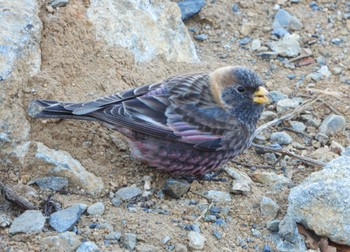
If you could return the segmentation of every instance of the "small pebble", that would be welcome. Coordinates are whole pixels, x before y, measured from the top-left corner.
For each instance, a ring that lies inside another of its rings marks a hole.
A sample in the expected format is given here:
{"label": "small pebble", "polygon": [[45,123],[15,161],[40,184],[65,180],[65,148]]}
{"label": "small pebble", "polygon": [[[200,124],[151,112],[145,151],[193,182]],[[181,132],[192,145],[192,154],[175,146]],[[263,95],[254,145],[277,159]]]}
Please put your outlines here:
{"label": "small pebble", "polygon": [[252,39],[249,37],[245,37],[243,38],[238,40],[238,43],[241,45],[245,45],[249,43]]}
{"label": "small pebble", "polygon": [[25,233],[31,234],[40,232],[44,227],[46,219],[39,210],[26,210],[25,212],[16,218],[15,218],[10,227],[9,232],[10,234]]}
{"label": "small pebble", "polygon": [[271,231],[272,232],[278,232],[279,230],[279,228],[280,220],[270,220],[272,221],[268,221],[267,224],[267,229]]}
{"label": "small pebble", "polygon": [[331,43],[335,45],[339,45],[343,42],[342,39],[338,38],[333,38],[332,40],[331,38]]}
{"label": "small pebble", "polygon": [[113,205],[113,206],[118,207],[122,204],[122,200],[118,197],[114,197],[114,199],[113,197],[111,201]]}
{"label": "small pebble", "polygon": [[197,34],[199,35],[194,35],[194,38],[199,41],[204,41],[208,39],[208,35],[206,34]]}
{"label": "small pebble", "polygon": [[216,230],[215,231],[214,229],[213,234],[218,240],[222,239],[222,235],[221,232],[220,232]]}
{"label": "small pebble", "polygon": [[291,143],[293,139],[292,138],[290,135],[285,132],[274,132],[276,133],[272,133],[270,137],[270,140],[277,143],[281,145],[287,145]]}
{"label": "small pebble", "polygon": [[188,251],[187,247],[183,244],[179,243],[175,243],[175,246],[174,251],[177,252],[186,252]]}
{"label": "small pebble", "polygon": [[293,129],[299,132],[304,132],[306,129],[306,125],[304,123],[297,121],[290,121],[290,122],[292,129]]}
{"label": "small pebble", "polygon": [[59,7],[63,7],[67,5],[69,2],[69,0],[51,0],[50,2],[49,0],[49,5],[55,8]]}
{"label": "small pebble", "polygon": [[268,197],[263,197],[260,203],[260,210],[262,214],[262,215],[266,216],[272,219],[276,217],[280,207],[279,206],[277,203],[270,198]]}
{"label": "small pebble", "polygon": [[115,194],[115,196],[120,198],[121,200],[125,201],[130,200],[142,194],[144,192],[141,189],[135,186],[131,186],[129,187],[124,187],[119,189]]}
{"label": "small pebble", "polygon": [[77,252],[98,252],[99,250],[98,246],[93,242],[89,241],[88,241],[81,243],[81,244],[76,251]]}
{"label": "small pebble", "polygon": [[296,77],[296,75],[294,74],[288,74],[287,77],[289,80],[295,79]]}
{"label": "small pebble", "polygon": [[123,247],[130,251],[134,250],[135,246],[136,248],[137,239],[137,235],[133,233],[125,233],[125,234],[123,238],[123,242],[122,240]]}
{"label": "small pebble", "polygon": [[171,197],[176,199],[180,199],[182,196],[188,192],[191,186],[186,180],[181,179],[177,179],[169,178],[165,183],[163,186],[163,192]]}
{"label": "small pebble", "polygon": [[332,114],[328,116],[322,121],[322,122],[319,128],[319,132],[324,134],[328,136],[330,136],[342,131],[344,131],[346,127],[346,118],[340,115]]}
{"label": "small pebble", "polygon": [[102,202],[98,202],[88,207],[87,212],[90,215],[94,215],[92,216],[99,215],[99,216],[103,215],[104,211],[105,211],[105,207],[103,203]]}
{"label": "small pebble", "polygon": [[189,246],[191,249],[196,250],[203,250],[205,241],[206,241],[206,238],[199,233],[198,232],[190,231],[188,234]]}

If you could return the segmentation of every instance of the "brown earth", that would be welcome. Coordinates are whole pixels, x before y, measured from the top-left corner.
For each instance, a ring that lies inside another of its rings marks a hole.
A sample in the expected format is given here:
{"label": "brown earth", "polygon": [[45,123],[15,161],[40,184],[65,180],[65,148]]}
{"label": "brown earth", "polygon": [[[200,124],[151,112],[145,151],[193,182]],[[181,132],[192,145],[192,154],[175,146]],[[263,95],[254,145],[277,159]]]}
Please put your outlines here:
{"label": "brown earth", "polygon": [[[26,91],[24,107],[34,98],[80,101],[88,100],[120,91],[128,88],[158,81],[174,74],[201,71],[209,71],[223,65],[244,65],[258,71],[270,90],[279,90],[291,96],[312,95],[305,87],[313,81],[305,81],[298,89],[295,84],[300,77],[315,71],[320,67],[317,63],[293,69],[286,68],[277,60],[262,60],[247,46],[241,47],[236,40],[245,36],[240,34],[242,23],[245,19],[251,23],[252,30],[248,35],[253,38],[260,38],[264,44],[269,40],[274,11],[275,1],[240,1],[241,11],[239,17],[231,12],[232,0],[215,1],[203,8],[200,14],[186,22],[187,26],[209,35],[209,39],[203,42],[195,41],[198,53],[202,61],[199,65],[170,62],[160,59],[144,64],[135,64],[132,55],[122,48],[108,47],[95,39],[94,28],[85,15],[87,4],[77,0],[72,0],[66,7],[60,8],[51,16],[43,5],[39,14],[43,24],[41,48],[42,52],[42,68],[40,74],[31,79],[27,86],[27,90],[35,89],[35,94]],[[196,200],[202,203],[208,204],[207,200],[189,192],[181,200],[153,198],[157,207],[170,211],[170,215],[164,215],[139,211],[131,212],[123,205],[117,208],[112,205],[109,196],[109,192],[115,192],[118,188],[135,184],[142,188],[144,175],[152,175],[152,188],[159,191],[168,175],[131,159],[126,144],[121,135],[103,127],[96,123],[75,121],[44,121],[31,119],[31,139],[43,143],[49,147],[67,151],[87,169],[103,179],[105,186],[105,193],[95,198],[67,190],[68,194],[57,194],[53,197],[65,207],[77,202],[91,204],[101,200],[107,208],[102,218],[83,215],[77,226],[83,237],[94,242],[106,251],[123,251],[118,244],[104,245],[104,230],[89,230],[88,225],[94,222],[108,222],[118,231],[136,233],[138,237],[138,244],[152,244],[161,251],[166,251],[166,245],[161,241],[167,235],[172,238],[169,243],[173,244],[177,242],[187,244],[187,232],[178,223],[191,224],[201,212],[196,205],[188,205],[188,200]],[[202,234],[207,238],[204,251],[225,251],[225,248],[234,251],[254,251],[257,244],[261,252],[264,243],[274,247],[269,237],[271,232],[265,228],[267,219],[260,214],[259,206],[262,196],[271,197],[280,205],[281,209],[277,218],[282,220],[287,208],[288,187],[277,193],[267,186],[255,183],[249,195],[233,195],[230,203],[222,203],[216,205],[230,207],[227,228],[216,227],[224,235],[220,241],[212,235],[214,225],[200,220]],[[337,20],[337,10],[345,10],[345,1],[338,1],[336,10],[332,9],[329,1],[320,1],[320,5],[328,10],[312,11],[307,2],[292,4],[287,1],[276,1],[285,9],[300,19],[304,26],[300,33],[303,47],[311,48],[314,58],[323,55],[330,69],[338,65],[343,68],[342,75],[350,79],[349,36],[349,20]],[[15,251],[39,251],[40,238],[56,234],[52,230],[35,235],[16,235],[9,238],[7,229],[0,229],[1,243],[5,243]],[[317,168],[303,163],[306,169],[297,169],[298,164],[289,158],[284,172],[278,164],[275,168],[263,169],[280,174],[288,174],[296,185]],[[202,192],[209,190],[230,191],[231,178],[225,174],[221,174],[228,182],[217,182],[195,181],[191,187],[191,191]],[[327,88],[346,94],[350,93],[350,86],[341,82],[340,76],[332,75],[329,79],[318,81],[314,88],[323,90]],[[326,97],[326,101],[350,122],[349,98]],[[18,170],[19,173],[7,174],[5,182],[9,184],[26,183],[31,178],[32,170]],[[251,149],[236,159],[241,162],[261,165],[266,164],[266,160]],[[332,112],[329,106],[319,101],[310,111],[316,117],[322,119]],[[322,28],[326,43],[324,45],[317,43],[309,45],[310,35],[318,32]],[[346,132],[331,138],[344,146],[349,145],[349,125]],[[247,249],[240,248],[236,236],[252,239]],[[347,40],[340,46],[332,45],[329,40],[339,36],[346,36]],[[251,230],[253,226],[263,233],[261,238],[252,237]],[[248,174],[252,173],[253,169],[232,164]],[[296,134],[290,133],[295,141],[303,144],[303,139]],[[295,74],[298,78],[288,81],[287,74]],[[272,128],[266,131],[266,136],[277,129]],[[42,193],[37,202],[49,195]],[[315,135],[310,128],[307,134]],[[274,105],[270,105],[269,109],[273,110]],[[122,220],[126,220],[126,224],[122,224]],[[13,215],[19,213],[13,210]]]}

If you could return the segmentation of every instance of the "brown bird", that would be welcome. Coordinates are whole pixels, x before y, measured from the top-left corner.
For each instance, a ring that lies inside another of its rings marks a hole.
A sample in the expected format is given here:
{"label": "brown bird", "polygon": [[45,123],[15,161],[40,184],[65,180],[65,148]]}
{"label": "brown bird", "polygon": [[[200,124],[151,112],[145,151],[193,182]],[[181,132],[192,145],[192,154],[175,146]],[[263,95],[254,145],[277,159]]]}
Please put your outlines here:
{"label": "brown bird", "polygon": [[46,100],[33,100],[29,107],[29,115],[35,118],[55,118],[89,120],[101,122],[106,126],[122,133],[127,137],[133,156],[144,161],[157,168],[178,175],[198,175],[206,173],[220,166],[244,151],[250,144],[250,138],[256,128],[256,124],[263,109],[263,105],[270,102],[269,94],[257,74],[248,68],[231,66],[220,68],[210,73],[186,74],[172,77],[160,82],[131,89],[106,97],[83,103],[61,102]]}

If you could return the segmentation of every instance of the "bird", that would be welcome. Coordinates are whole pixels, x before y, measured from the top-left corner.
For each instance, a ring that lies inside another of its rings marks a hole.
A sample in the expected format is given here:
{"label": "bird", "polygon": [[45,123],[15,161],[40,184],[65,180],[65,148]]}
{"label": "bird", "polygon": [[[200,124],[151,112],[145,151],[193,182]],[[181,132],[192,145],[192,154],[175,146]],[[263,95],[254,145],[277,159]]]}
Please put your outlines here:
{"label": "bird", "polygon": [[180,176],[191,176],[202,175],[213,171],[241,153],[248,148],[251,142],[251,137],[265,105],[271,102],[271,97],[257,73],[249,68],[241,66],[225,66],[209,72],[182,74],[170,77],[162,81],[130,89],[108,96],[85,102],[64,102],[41,99],[32,100],[28,108],[28,115],[34,118],[50,118],[88,120],[100,122],[105,126],[119,132],[125,136],[130,148],[131,155],[136,159],[146,162],[150,166]]}

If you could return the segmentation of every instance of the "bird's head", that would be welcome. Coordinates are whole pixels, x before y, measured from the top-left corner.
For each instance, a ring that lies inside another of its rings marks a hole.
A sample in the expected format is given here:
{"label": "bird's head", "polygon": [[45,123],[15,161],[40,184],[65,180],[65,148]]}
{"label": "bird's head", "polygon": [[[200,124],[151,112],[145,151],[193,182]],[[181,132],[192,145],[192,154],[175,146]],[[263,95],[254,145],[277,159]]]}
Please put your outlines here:
{"label": "bird's head", "polygon": [[256,122],[259,118],[263,109],[263,105],[271,102],[272,100],[268,91],[263,87],[263,83],[257,74],[253,71],[247,68],[238,66],[239,67],[235,67],[230,66],[228,67],[219,68],[210,74],[210,87],[215,100],[223,108],[233,113],[242,121],[247,123],[256,124]]}

